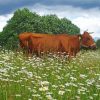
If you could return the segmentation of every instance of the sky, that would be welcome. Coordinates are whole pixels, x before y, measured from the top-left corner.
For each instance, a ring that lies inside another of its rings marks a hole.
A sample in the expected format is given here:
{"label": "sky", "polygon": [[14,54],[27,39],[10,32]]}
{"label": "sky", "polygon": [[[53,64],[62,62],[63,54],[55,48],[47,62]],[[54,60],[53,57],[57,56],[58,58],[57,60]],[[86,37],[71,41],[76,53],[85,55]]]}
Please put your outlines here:
{"label": "sky", "polygon": [[35,12],[41,15],[54,14],[55,14],[60,18],[66,17],[67,18],[70,20],[81,29],[81,33],[84,33],[82,32],[88,29],[89,32],[95,32],[92,34],[90,34],[94,37],[99,37],[100,39],[100,0],[0,0],[0,31],[2,31],[4,26],[6,25],[8,20],[13,16],[14,11],[15,11],[20,8],[20,9],[24,8],[28,8],[30,11]]}

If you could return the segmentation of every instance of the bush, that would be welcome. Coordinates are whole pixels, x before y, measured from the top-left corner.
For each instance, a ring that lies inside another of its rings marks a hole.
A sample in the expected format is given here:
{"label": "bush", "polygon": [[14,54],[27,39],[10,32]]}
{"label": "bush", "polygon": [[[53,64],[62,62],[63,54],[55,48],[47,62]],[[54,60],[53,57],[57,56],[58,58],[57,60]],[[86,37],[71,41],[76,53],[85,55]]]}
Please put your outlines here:
{"label": "bush", "polygon": [[98,39],[96,43],[97,47],[100,48],[100,39]]}

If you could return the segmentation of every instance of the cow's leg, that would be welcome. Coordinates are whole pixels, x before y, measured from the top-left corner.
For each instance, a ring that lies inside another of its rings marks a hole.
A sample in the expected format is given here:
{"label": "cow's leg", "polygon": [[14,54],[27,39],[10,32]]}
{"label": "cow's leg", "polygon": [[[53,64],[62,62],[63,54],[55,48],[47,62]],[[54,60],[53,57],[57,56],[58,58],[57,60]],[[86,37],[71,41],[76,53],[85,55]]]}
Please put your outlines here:
{"label": "cow's leg", "polygon": [[32,57],[33,53],[33,52],[32,48],[27,48],[27,53],[28,57]]}
{"label": "cow's leg", "polygon": [[41,57],[41,45],[39,45],[41,44],[37,45],[34,52],[37,57]]}
{"label": "cow's leg", "polygon": [[74,49],[70,47],[68,51],[69,56],[68,54],[68,60],[70,61],[74,55]]}

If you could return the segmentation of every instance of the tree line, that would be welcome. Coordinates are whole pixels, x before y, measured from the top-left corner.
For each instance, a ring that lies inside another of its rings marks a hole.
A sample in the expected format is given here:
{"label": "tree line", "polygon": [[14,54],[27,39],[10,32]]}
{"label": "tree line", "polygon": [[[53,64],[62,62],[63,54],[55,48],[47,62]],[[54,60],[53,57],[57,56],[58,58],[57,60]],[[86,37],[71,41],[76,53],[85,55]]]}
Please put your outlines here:
{"label": "tree line", "polygon": [[41,16],[35,13],[35,12],[33,13],[26,8],[22,9],[18,9],[16,12],[15,10],[13,17],[8,21],[6,26],[4,27],[2,32],[0,34],[0,45],[3,46],[7,47],[8,48],[16,48],[18,44],[18,34],[22,33],[23,32],[32,32],[39,33],[43,34],[41,33],[52,34],[59,34],[63,33],[70,34],[79,34],[80,32],[80,28],[75,25],[69,20],[66,18],[59,19],[61,18],[59,18],[55,15],[47,15]]}

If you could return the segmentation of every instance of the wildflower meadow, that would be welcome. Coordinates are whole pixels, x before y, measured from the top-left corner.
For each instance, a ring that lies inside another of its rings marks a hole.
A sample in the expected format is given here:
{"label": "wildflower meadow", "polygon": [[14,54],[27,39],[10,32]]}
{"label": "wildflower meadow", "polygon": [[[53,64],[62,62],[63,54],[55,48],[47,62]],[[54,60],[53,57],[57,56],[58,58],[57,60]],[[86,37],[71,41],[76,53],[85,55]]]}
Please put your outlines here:
{"label": "wildflower meadow", "polygon": [[26,57],[22,52],[18,52],[5,50],[0,50],[0,100],[100,100],[100,50],[92,51],[82,51],[78,53],[76,57],[72,58],[69,62],[66,58],[67,57],[62,55],[61,57],[60,57],[56,55],[48,54],[48,56],[44,56],[40,58],[33,55],[33,57]]}

